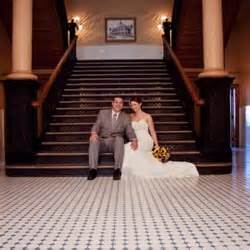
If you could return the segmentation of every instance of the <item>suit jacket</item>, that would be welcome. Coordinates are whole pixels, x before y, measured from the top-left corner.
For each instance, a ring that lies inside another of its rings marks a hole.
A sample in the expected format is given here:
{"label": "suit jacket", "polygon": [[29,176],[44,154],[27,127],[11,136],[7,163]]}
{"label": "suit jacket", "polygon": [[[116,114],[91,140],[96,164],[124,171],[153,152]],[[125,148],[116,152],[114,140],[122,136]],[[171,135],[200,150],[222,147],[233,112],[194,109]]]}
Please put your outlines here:
{"label": "suit jacket", "polygon": [[129,140],[136,139],[136,136],[134,130],[131,125],[131,122],[128,115],[125,113],[121,111],[116,122],[114,127],[112,129],[112,111],[111,109],[109,110],[100,110],[99,114],[98,115],[96,123],[93,126],[91,131],[97,133],[99,137],[104,138],[119,136],[123,136],[126,135]]}

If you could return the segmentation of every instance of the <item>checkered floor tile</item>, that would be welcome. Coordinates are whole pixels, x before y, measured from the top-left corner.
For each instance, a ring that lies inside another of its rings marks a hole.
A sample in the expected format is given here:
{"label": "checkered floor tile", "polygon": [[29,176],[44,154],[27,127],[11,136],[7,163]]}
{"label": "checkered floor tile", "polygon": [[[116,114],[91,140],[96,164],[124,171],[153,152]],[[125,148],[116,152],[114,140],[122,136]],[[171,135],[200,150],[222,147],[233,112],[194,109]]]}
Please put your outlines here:
{"label": "checkered floor tile", "polygon": [[109,177],[100,177],[92,181],[87,181],[85,177],[27,178],[0,177],[0,249],[250,249],[250,178],[242,174],[237,175],[203,176],[198,178],[145,180],[134,179],[114,181]]}

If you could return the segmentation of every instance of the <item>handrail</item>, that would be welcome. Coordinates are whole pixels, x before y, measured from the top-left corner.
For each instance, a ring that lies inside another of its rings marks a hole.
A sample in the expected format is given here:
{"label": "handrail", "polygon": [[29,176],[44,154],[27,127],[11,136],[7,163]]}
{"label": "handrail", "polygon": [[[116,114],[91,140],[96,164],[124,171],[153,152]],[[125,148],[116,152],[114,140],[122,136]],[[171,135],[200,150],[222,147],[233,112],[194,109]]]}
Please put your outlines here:
{"label": "handrail", "polygon": [[66,61],[71,52],[74,48],[76,44],[77,38],[76,36],[72,41],[70,45],[63,55],[56,67],[53,71],[50,77],[46,83],[45,83],[41,89],[40,95],[39,96],[36,101],[34,101],[32,102],[32,106],[35,108],[41,107],[43,103],[47,96],[49,92],[61,69],[63,65]]}
{"label": "handrail", "polygon": [[203,99],[200,99],[199,94],[198,94],[196,89],[195,89],[193,81],[190,79],[189,79],[184,70],[179,60],[170,46],[164,37],[163,35],[163,42],[167,49],[171,58],[176,66],[179,73],[192,99],[197,106],[201,106],[205,103]]}

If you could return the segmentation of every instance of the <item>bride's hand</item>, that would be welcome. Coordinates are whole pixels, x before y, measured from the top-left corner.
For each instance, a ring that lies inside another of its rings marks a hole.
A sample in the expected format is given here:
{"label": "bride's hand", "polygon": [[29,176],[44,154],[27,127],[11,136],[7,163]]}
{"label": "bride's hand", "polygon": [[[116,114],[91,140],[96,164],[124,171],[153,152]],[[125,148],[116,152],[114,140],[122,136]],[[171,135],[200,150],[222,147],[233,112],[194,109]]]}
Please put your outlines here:
{"label": "bride's hand", "polygon": [[130,145],[132,150],[136,150],[138,148],[138,144],[137,140],[132,140]]}

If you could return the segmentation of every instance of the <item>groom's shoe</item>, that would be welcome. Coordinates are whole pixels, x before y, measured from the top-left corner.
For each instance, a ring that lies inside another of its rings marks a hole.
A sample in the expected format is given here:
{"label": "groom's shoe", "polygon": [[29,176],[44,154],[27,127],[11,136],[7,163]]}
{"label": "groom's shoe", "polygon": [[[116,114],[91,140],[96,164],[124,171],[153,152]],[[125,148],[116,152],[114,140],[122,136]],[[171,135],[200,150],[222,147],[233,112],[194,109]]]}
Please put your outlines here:
{"label": "groom's shoe", "polygon": [[115,169],[113,173],[113,180],[120,180],[121,178],[121,170],[119,169]]}
{"label": "groom's shoe", "polygon": [[90,171],[89,171],[87,179],[90,180],[92,180],[96,178],[97,174],[97,170],[95,169],[90,169]]}

